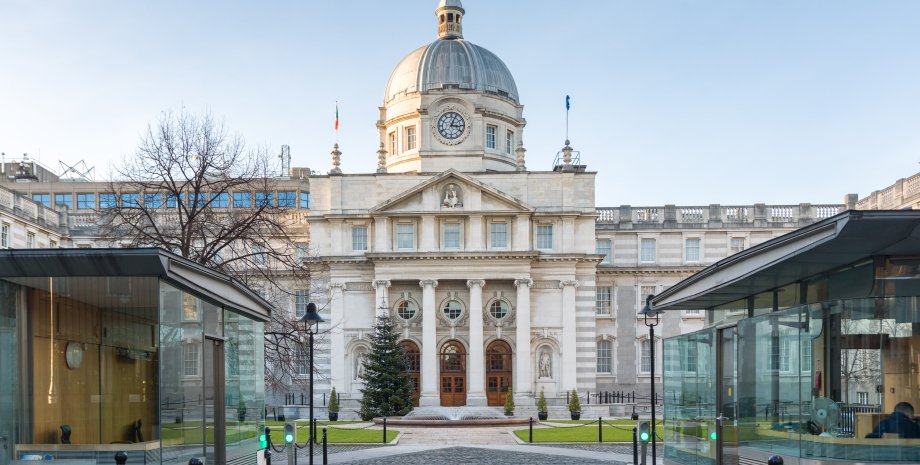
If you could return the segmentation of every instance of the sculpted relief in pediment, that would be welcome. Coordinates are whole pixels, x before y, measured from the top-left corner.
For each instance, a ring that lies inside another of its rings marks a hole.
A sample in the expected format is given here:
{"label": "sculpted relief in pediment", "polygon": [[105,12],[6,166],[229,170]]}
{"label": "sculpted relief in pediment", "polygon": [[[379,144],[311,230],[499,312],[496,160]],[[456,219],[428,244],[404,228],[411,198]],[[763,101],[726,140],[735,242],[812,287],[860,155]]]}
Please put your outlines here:
{"label": "sculpted relief in pediment", "polygon": [[450,183],[442,188],[442,194],[441,198],[443,199],[441,206],[449,209],[458,208],[463,206],[463,191],[454,183]]}

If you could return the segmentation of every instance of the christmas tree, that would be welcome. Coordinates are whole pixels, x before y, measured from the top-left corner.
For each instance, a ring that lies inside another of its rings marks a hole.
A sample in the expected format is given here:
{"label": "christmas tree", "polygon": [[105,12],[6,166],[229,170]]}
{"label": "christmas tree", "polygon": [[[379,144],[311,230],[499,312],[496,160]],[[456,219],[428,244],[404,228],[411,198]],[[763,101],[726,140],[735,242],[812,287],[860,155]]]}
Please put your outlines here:
{"label": "christmas tree", "polygon": [[412,387],[409,377],[405,374],[407,365],[402,348],[398,344],[398,335],[387,317],[378,317],[371,348],[365,359],[364,372],[361,377],[365,384],[360,405],[359,414],[364,421],[377,417],[405,415],[412,410]]}

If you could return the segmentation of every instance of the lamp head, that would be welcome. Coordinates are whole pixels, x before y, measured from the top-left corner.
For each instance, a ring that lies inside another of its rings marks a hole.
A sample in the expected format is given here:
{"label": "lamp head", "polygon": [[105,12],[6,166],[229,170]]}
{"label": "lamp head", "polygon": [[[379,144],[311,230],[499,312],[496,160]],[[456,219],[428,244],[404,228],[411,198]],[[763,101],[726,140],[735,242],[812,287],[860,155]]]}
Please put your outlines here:
{"label": "lamp head", "polygon": [[660,316],[663,312],[659,310],[652,308],[651,302],[655,295],[649,295],[646,300],[645,308],[640,312],[643,316],[645,325],[651,327],[657,326],[660,322]]}
{"label": "lamp head", "polygon": [[305,315],[299,321],[304,325],[305,329],[309,329],[311,332],[315,332],[314,328],[318,328],[319,323],[324,321],[322,317],[318,314],[315,303],[310,302],[307,306],[307,310]]}

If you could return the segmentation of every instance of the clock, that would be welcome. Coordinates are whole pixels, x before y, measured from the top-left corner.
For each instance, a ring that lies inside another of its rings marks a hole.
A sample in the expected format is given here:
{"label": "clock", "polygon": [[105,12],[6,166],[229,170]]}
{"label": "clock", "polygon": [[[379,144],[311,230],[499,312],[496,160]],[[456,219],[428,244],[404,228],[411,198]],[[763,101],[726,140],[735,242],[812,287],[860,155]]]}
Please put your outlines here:
{"label": "clock", "polygon": [[84,352],[83,344],[78,342],[69,342],[66,347],[65,352],[65,359],[68,367],[72,369],[78,369],[82,363]]}
{"label": "clock", "polygon": [[455,111],[447,111],[440,116],[437,123],[437,129],[439,134],[445,139],[452,141],[458,139],[465,133],[466,123],[462,115]]}

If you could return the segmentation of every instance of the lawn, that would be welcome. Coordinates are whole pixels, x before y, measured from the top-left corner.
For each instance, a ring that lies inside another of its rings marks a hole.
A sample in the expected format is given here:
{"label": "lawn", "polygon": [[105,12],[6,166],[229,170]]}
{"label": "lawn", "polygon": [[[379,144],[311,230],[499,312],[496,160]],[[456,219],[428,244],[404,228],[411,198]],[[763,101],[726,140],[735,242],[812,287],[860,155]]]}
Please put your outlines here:
{"label": "lawn", "polygon": [[[383,439],[383,433],[381,429],[340,429],[334,428],[334,426],[351,424],[365,422],[347,421],[339,422],[318,422],[317,433],[321,439],[323,426],[332,426],[327,429],[327,441],[330,443],[381,443]],[[283,422],[266,422],[266,426],[271,427],[271,439],[274,444],[279,445],[283,443]],[[296,422],[298,426],[296,442],[300,443],[306,443],[309,431],[307,420],[303,422]],[[392,441],[398,435],[399,431],[387,428],[387,442]]]}
{"label": "lawn", "polygon": [[[550,421],[554,423],[577,424],[585,425],[580,427],[571,426],[559,428],[548,427],[534,428],[533,433],[533,442],[598,442],[598,433],[597,420],[580,420],[574,421],[568,420]],[[604,442],[632,442],[633,438],[632,430],[636,425],[636,421],[626,420],[605,420],[602,433]],[[517,437],[525,441],[529,441],[529,429],[515,430],[514,433]],[[663,428],[659,425],[656,430],[660,437]],[[616,426],[607,426],[612,424]]]}

